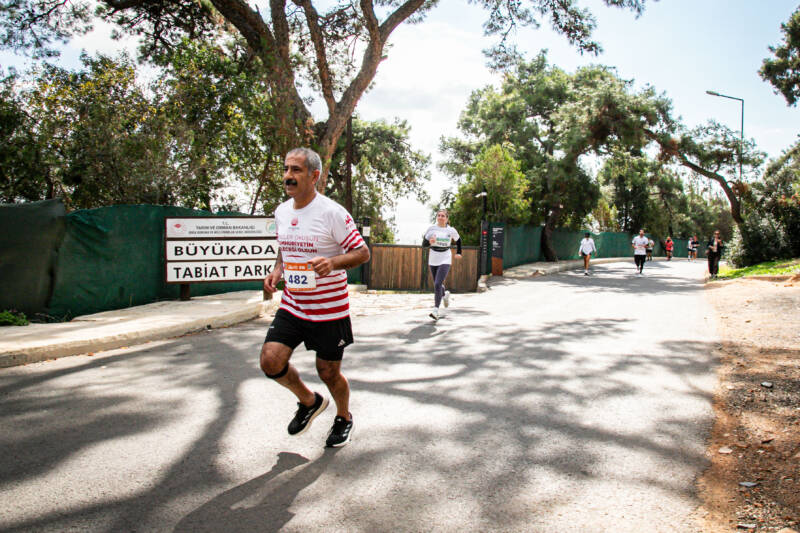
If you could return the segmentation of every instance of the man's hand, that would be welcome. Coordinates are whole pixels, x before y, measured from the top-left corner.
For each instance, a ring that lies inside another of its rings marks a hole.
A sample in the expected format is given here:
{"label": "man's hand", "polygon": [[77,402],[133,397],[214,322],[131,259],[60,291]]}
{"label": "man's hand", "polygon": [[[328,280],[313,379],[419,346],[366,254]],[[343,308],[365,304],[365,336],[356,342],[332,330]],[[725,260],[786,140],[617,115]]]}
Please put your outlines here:
{"label": "man's hand", "polygon": [[455,258],[460,259],[462,258],[462,254],[460,254],[456,253],[455,256]]}
{"label": "man's hand", "polygon": [[435,237],[431,237],[429,240],[429,244],[432,246],[434,246],[436,243],[436,239]]}
{"label": "man's hand", "polygon": [[310,263],[313,267],[315,272],[318,276],[323,277],[330,273],[333,269],[333,265],[331,259],[324,257],[319,256],[311,259]]}
{"label": "man's hand", "polygon": [[263,286],[266,291],[270,293],[274,293],[278,290],[276,286],[281,277],[282,273],[282,269],[277,268],[277,265],[268,276],[264,280]]}

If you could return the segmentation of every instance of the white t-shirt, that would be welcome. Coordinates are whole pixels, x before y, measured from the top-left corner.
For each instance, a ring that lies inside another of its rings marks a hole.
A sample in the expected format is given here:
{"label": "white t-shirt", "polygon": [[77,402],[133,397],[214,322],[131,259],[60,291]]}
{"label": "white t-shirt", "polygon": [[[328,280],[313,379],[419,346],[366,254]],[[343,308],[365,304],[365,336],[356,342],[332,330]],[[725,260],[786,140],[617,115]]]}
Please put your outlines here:
{"label": "white t-shirt", "polygon": [[641,237],[637,235],[637,236],[633,238],[632,243],[634,246],[634,255],[646,255],[646,248],[648,244],[649,240],[647,237]]}
{"label": "white t-shirt", "polygon": [[582,253],[588,255],[596,252],[595,244],[592,238],[582,238],[579,248],[579,254]]}
{"label": "white t-shirt", "polygon": [[[310,203],[301,209],[294,209],[294,200],[290,199],[277,207],[275,211],[277,238],[284,267],[284,279],[287,275],[286,263],[306,263],[316,256],[331,257],[343,254],[365,245],[352,217],[343,206],[318,193]],[[299,318],[315,322],[334,320],[349,316],[349,303],[346,271],[339,269],[321,277],[315,275],[315,288],[306,292],[284,288],[280,307]]]}
{"label": "white t-shirt", "polygon": [[453,227],[449,226],[441,227],[437,225],[432,225],[425,231],[424,238],[427,242],[433,237],[436,243],[430,246],[449,248],[445,251],[437,251],[432,248],[429,252],[428,265],[435,266],[452,263],[452,253],[450,249],[451,243],[459,240],[459,234]]}

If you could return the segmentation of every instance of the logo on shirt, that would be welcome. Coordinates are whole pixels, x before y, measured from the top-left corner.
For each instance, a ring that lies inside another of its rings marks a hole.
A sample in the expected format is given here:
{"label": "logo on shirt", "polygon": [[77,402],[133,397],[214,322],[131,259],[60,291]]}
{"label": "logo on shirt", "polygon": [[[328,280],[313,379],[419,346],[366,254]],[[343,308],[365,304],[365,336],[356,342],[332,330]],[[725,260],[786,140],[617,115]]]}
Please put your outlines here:
{"label": "logo on shirt", "polygon": [[345,219],[345,224],[349,224],[353,222],[353,219],[349,216],[351,215],[347,215]]}
{"label": "logo on shirt", "polygon": [[298,224],[298,218],[296,217],[291,220],[291,225],[293,226],[297,226]]}

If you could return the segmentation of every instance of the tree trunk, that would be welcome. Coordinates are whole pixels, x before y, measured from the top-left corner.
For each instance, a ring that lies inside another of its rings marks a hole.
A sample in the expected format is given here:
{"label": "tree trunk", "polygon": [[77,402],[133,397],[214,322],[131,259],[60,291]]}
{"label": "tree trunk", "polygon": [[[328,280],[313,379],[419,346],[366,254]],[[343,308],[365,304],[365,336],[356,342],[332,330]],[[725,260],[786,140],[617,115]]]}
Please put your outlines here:
{"label": "tree trunk", "polygon": [[345,178],[345,207],[348,213],[353,213],[352,173],[353,157],[352,121],[352,116],[348,119],[347,126],[347,133]]}
{"label": "tree trunk", "polygon": [[553,262],[557,262],[558,260],[557,254],[552,241],[552,234],[560,217],[562,209],[561,207],[555,207],[550,210],[546,219],[541,238],[541,249],[546,261]]}
{"label": "tree trunk", "polygon": [[690,161],[685,154],[681,153],[673,146],[667,144],[655,133],[645,128],[644,132],[646,136],[657,143],[665,153],[676,158],[681,165],[718,183],[729,200],[731,215],[736,224],[740,225],[744,223],[741,213],[741,204],[738,198],[728,182],[723,176],[717,173],[706,169]]}

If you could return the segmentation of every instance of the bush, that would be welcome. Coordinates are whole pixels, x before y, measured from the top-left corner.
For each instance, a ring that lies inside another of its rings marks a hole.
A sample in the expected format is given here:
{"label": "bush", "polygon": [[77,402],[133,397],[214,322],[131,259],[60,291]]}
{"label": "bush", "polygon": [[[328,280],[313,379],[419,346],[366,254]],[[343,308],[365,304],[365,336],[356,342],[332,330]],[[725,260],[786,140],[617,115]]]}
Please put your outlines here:
{"label": "bush", "polygon": [[25,313],[18,312],[14,310],[5,310],[0,313],[0,326],[25,326],[29,324],[29,322],[24,314]]}
{"label": "bush", "polygon": [[760,213],[752,212],[746,216],[744,223],[735,228],[733,237],[726,248],[725,256],[729,263],[737,268],[741,268],[776,259],[792,257],[792,250],[784,230],[781,226]]}

